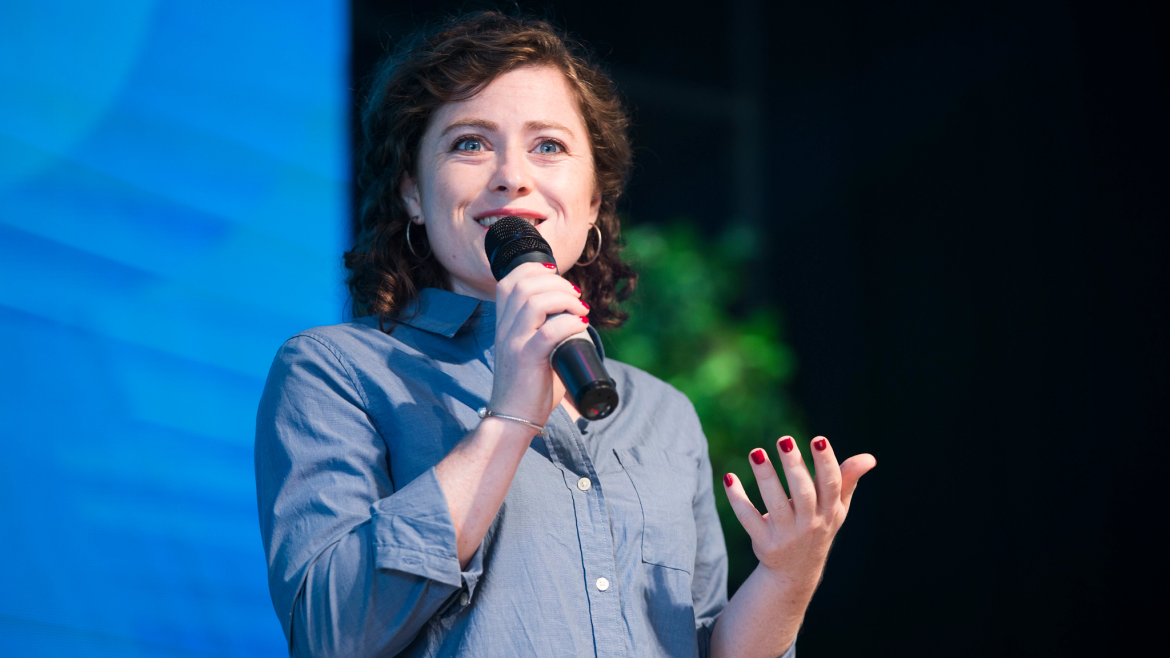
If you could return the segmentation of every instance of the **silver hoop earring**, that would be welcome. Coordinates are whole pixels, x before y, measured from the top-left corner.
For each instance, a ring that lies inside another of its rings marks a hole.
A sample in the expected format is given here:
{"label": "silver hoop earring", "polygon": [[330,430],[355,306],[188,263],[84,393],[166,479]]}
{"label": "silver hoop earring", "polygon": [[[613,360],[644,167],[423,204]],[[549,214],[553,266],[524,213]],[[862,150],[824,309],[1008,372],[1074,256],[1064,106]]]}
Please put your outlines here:
{"label": "silver hoop earring", "polygon": [[596,261],[600,254],[602,245],[602,235],[599,227],[595,223],[591,225],[594,230],[596,230],[598,237],[598,244],[594,256],[586,262],[583,263],[579,261],[575,265],[582,266],[587,266]]}
{"label": "silver hoop earring", "polygon": [[408,248],[412,255],[417,259],[424,260],[430,256],[432,251],[428,242],[428,251],[426,256],[420,257],[416,252],[411,241],[410,234],[410,226],[414,223],[412,218],[408,220],[406,231],[406,240]]}

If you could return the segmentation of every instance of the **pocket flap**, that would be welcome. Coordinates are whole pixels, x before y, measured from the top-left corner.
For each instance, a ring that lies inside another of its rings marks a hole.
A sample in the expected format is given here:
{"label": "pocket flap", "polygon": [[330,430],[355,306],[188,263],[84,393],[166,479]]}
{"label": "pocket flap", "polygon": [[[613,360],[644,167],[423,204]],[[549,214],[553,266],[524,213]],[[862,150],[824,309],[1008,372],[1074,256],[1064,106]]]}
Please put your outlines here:
{"label": "pocket flap", "polygon": [[696,545],[696,530],[693,507],[699,461],[686,455],[651,447],[640,446],[634,448],[615,450],[618,459],[631,481],[637,494],[643,515],[642,561],[693,573]]}

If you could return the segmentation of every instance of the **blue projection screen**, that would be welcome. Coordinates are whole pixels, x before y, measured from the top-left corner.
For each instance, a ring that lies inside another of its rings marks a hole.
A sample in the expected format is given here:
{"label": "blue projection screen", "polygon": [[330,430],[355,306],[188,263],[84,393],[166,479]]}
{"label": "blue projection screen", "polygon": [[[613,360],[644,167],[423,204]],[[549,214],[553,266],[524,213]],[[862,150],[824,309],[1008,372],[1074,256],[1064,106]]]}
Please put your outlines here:
{"label": "blue projection screen", "polygon": [[195,2],[17,0],[0,5],[0,490],[0,656],[282,656],[288,653],[270,602],[256,514],[252,450],[255,410],[270,361],[283,340],[304,328],[341,321],[344,298],[340,259],[348,234],[348,6],[339,0]]}

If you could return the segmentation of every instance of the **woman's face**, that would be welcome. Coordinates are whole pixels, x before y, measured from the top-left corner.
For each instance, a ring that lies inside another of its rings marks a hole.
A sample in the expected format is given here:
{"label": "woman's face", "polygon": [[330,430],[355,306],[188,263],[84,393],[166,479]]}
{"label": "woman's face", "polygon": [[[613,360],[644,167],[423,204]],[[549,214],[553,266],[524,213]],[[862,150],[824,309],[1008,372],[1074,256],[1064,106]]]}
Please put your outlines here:
{"label": "woman's face", "polygon": [[551,246],[562,275],[579,259],[601,203],[596,189],[590,141],[575,99],[563,74],[553,67],[524,67],[502,75],[469,100],[445,104],[434,114],[421,140],[417,180],[404,176],[401,193],[415,224],[424,224],[435,257],[451,275],[454,292],[489,300],[495,299],[495,283],[483,248],[488,225],[500,217],[515,215],[531,221]]}

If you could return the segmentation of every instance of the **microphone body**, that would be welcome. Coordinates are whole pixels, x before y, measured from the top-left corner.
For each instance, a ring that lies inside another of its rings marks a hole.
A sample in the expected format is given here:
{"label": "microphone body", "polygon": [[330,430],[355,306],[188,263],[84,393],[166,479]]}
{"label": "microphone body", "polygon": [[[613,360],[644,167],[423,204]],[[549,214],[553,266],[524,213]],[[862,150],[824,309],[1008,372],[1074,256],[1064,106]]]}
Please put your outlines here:
{"label": "microphone body", "polygon": [[[605,370],[596,346],[586,330],[566,339],[556,346],[550,356],[550,365],[566,387],[579,413],[590,421],[605,418],[616,409],[619,399],[614,382]],[[518,217],[503,217],[491,226],[485,239],[485,249],[493,275],[498,281],[518,266],[529,261],[556,265],[550,246],[530,223]]]}

